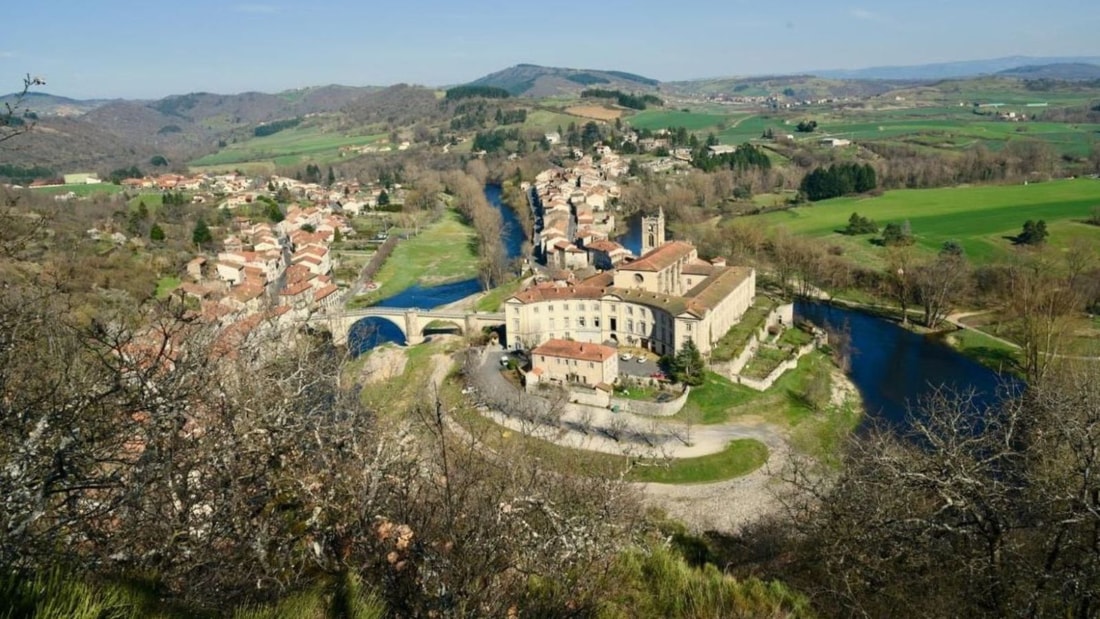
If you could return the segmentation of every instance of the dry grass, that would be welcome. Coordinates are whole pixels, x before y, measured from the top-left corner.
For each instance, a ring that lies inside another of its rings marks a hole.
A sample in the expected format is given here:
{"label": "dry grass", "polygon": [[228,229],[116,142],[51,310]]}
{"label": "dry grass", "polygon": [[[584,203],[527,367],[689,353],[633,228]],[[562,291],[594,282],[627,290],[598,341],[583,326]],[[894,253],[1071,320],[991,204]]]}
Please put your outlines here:
{"label": "dry grass", "polygon": [[576,116],[606,121],[613,120],[622,116],[622,111],[599,106],[590,105],[588,106],[575,106],[567,108],[564,111],[569,114]]}

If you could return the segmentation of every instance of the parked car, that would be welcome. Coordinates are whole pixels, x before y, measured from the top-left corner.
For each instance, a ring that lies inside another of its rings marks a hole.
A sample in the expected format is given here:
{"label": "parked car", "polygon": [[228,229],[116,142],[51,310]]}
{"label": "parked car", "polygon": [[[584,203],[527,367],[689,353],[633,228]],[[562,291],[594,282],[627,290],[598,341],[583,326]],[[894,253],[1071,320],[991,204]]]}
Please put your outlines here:
{"label": "parked car", "polygon": [[620,359],[623,361],[629,361],[632,359],[632,355],[628,353],[624,353],[620,355]]}

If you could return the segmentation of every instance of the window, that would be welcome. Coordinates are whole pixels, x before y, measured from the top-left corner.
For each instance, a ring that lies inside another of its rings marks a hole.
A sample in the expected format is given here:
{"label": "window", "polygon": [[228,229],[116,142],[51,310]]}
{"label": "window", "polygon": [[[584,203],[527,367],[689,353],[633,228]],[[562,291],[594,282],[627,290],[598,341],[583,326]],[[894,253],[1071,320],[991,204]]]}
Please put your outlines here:
{"label": "window", "polygon": [[631,306],[627,306],[626,311],[627,314],[629,315],[633,315],[633,307]]}
{"label": "window", "polygon": [[533,313],[539,313],[539,306],[537,305],[535,305],[533,309]]}
{"label": "window", "polygon": [[644,279],[643,275],[639,273],[635,273],[634,278],[635,283],[640,284],[644,283]]}
{"label": "window", "polygon": [[549,320],[549,327],[552,331],[555,327],[555,318],[551,317]]}
{"label": "window", "polygon": [[563,309],[566,311],[570,310],[569,309],[569,305],[570,304],[567,303],[563,304]]}
{"label": "window", "polygon": [[583,317],[578,317],[577,321],[578,327],[582,327],[582,328],[586,326],[586,321],[585,317],[581,316]]}
{"label": "window", "polygon": [[637,332],[644,334],[647,332],[646,323],[644,322],[640,322],[638,323],[639,331]]}
{"label": "window", "polygon": [[593,369],[594,367],[594,363],[590,361],[588,365],[590,369]]}
{"label": "window", "polygon": [[512,321],[513,325],[513,330],[518,331],[520,327],[520,322],[517,318]]}
{"label": "window", "polygon": [[626,330],[629,334],[629,332],[633,332],[634,328],[634,324],[632,319],[628,319],[627,322],[627,326]]}
{"label": "window", "polygon": [[593,323],[594,327],[599,328],[600,326],[600,316],[599,318],[598,316],[593,319]]}
{"label": "window", "polygon": [[563,318],[564,324],[564,328],[569,330],[570,326],[570,318],[568,317]]}

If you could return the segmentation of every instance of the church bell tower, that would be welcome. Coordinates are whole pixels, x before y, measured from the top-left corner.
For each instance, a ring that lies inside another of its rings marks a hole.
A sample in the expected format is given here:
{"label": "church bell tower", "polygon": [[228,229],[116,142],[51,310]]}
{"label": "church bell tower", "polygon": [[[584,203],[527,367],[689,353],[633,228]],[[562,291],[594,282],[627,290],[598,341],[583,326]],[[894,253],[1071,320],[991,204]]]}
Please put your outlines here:
{"label": "church bell tower", "polygon": [[656,216],[648,215],[642,217],[642,227],[641,231],[642,235],[641,252],[643,256],[665,243],[665,216],[662,207]]}

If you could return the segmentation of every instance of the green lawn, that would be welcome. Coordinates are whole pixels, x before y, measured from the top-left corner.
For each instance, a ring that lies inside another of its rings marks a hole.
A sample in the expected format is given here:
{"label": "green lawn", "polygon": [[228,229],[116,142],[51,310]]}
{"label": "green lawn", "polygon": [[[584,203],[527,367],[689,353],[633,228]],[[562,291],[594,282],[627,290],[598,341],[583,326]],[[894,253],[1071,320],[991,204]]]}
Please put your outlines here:
{"label": "green lawn", "polygon": [[874,235],[851,237],[838,234],[854,211],[875,221],[881,226],[893,222],[909,221],[919,247],[931,252],[938,251],[946,240],[959,240],[970,259],[981,264],[1003,255],[1013,247],[1008,237],[1018,234],[1026,219],[1044,219],[1052,233],[1047,242],[1056,247],[1065,247],[1071,238],[1082,238],[1100,245],[1100,227],[1090,226],[1081,222],[1100,201],[1100,182],[1090,179],[1075,179],[1022,185],[965,186],[938,189],[890,191],[879,197],[849,197],[823,201],[807,206],[756,216],[759,222],[772,227],[782,226],[795,233],[824,238],[846,250],[852,258],[879,263],[881,250],[870,243]]}
{"label": "green lawn", "polygon": [[523,282],[523,279],[517,279],[490,290],[478,299],[475,305],[476,311],[487,312],[496,312],[501,310],[502,302],[517,292],[518,292]]}
{"label": "green lawn", "polygon": [[764,464],[768,456],[768,448],[760,442],[752,439],[732,440],[723,451],[701,457],[676,459],[657,463],[645,463],[632,469],[627,477],[630,481],[676,484],[714,482],[742,476],[758,469]]}
{"label": "green lawn", "polygon": [[500,453],[505,453],[510,449],[520,449],[539,459],[552,469],[588,475],[619,476],[624,474],[628,481],[677,484],[712,482],[743,476],[759,468],[767,459],[767,447],[758,441],[749,439],[731,441],[722,452],[694,458],[650,460],[565,447],[499,426],[475,411],[460,406],[453,417],[482,443]]}
{"label": "green lawn", "polygon": [[1018,372],[1020,368],[1019,349],[979,332],[969,329],[961,329],[945,335],[945,342],[963,354],[991,368],[1012,373]]}
{"label": "green lawn", "polygon": [[418,236],[400,242],[375,277],[382,285],[361,302],[369,303],[391,296],[416,284],[433,285],[477,276],[476,232],[462,221],[457,211],[447,210],[440,220],[421,230]]}
{"label": "green lawn", "polygon": [[155,295],[156,299],[164,299],[173,291],[181,285],[181,279],[177,277],[168,276],[170,277],[163,277],[158,280]]}
{"label": "green lawn", "polygon": [[70,192],[74,193],[77,197],[85,197],[97,194],[113,194],[121,192],[124,189],[119,185],[105,182],[96,184],[81,184],[59,185],[32,188],[32,191],[38,192],[49,195],[64,194]]}

